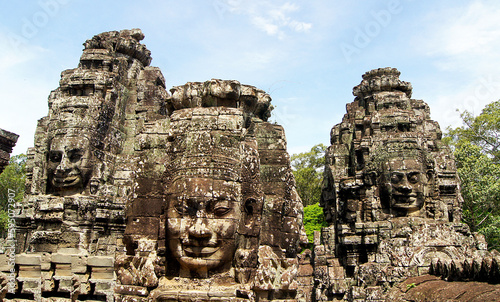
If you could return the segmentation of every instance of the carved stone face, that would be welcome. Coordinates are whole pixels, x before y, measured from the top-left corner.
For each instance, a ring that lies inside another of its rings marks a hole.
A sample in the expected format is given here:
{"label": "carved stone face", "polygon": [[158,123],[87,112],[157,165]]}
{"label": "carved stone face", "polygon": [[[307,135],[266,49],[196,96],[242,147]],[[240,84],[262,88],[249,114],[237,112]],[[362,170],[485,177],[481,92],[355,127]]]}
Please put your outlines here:
{"label": "carved stone face", "polygon": [[82,189],[87,182],[92,170],[92,158],[89,140],[81,137],[56,137],[51,140],[48,158],[48,167],[49,189],[52,191],[67,191],[71,192],[75,190]]}
{"label": "carved stone face", "polygon": [[201,277],[206,277],[209,271],[216,269],[223,269],[231,266],[236,247],[235,235],[242,216],[241,209],[241,187],[239,183],[232,181],[217,180],[206,178],[182,178],[174,181],[169,191],[167,214],[167,238],[170,250],[181,266],[181,273],[185,271],[194,272]]}
{"label": "carved stone face", "polygon": [[414,159],[401,159],[398,158],[389,160],[386,167],[387,171],[384,171],[385,179],[385,184],[388,195],[390,199],[390,204],[391,208],[398,210],[404,214],[409,214],[418,210],[423,206],[424,198],[425,175],[422,163]]}

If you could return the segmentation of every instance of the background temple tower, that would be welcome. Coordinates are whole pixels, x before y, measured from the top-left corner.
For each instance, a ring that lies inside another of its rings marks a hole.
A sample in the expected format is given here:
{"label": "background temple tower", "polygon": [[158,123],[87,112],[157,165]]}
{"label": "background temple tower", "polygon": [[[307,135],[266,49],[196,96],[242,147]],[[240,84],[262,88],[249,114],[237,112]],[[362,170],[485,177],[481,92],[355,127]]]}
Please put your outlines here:
{"label": "background temple tower", "polygon": [[460,222],[462,199],[455,164],[450,150],[441,140],[441,131],[437,122],[430,119],[429,105],[420,100],[411,99],[411,84],[398,79],[400,72],[393,68],[381,68],[364,73],[362,82],[353,89],[354,101],[346,105],[347,111],[341,122],[333,127],[331,133],[331,144],[326,153],[325,180],[321,203],[330,226],[322,230],[321,246],[324,251],[321,256],[330,260],[326,266],[316,261],[315,271],[329,271],[318,279],[317,297],[324,296],[323,300],[340,299],[351,301],[384,299],[385,292],[394,284],[410,277],[429,273],[433,259],[462,261],[468,257],[481,257],[487,254],[484,238],[470,232],[468,226]]}

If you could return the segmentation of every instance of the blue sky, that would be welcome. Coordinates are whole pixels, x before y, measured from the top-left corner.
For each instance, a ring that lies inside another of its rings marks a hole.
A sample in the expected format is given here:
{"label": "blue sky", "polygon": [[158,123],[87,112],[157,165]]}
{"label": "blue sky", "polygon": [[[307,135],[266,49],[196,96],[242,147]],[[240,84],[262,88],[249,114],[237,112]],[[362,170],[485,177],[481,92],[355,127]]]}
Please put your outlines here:
{"label": "blue sky", "polygon": [[37,120],[47,114],[47,98],[51,90],[57,88],[61,71],[77,67],[84,41],[101,32],[113,30],[141,28],[146,37],[143,41],[152,52],[152,65],[160,67],[166,79],[168,88],[191,81],[204,81],[212,78],[233,79],[263,89],[271,95],[275,109],[271,119],[285,127],[290,153],[307,151],[317,143],[329,144],[330,128],[341,121],[345,111],[345,104],[353,101],[352,88],[360,82],[363,73],[378,67],[395,67],[401,71],[401,79],[413,83],[413,98],[422,99],[430,105],[432,118],[438,121],[442,127],[462,125],[456,109],[471,111],[478,114],[485,104],[500,98],[500,2],[491,0],[418,1],[412,0],[355,1],[311,0],[307,1],[225,0],[190,1],[141,1],[42,0],[38,1],[1,1],[0,6],[0,127],[21,135],[13,154],[23,153],[32,145]]}

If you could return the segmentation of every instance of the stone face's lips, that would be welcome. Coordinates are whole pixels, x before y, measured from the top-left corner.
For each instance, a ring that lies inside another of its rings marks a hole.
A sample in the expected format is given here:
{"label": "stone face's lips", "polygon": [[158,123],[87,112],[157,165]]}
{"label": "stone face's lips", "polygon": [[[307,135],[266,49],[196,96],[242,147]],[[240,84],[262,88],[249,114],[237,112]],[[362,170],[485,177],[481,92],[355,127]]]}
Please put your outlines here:
{"label": "stone face's lips", "polygon": [[184,250],[187,256],[194,257],[208,257],[210,256],[219,250],[219,247],[212,247],[192,246],[184,246]]}
{"label": "stone face's lips", "polygon": [[394,194],[393,194],[393,198],[394,198],[396,202],[394,203],[399,207],[410,208],[417,208],[419,207],[418,202],[418,198],[417,194],[404,195]]}
{"label": "stone face's lips", "polygon": [[406,199],[417,198],[417,194],[393,194],[394,197],[402,199]]}
{"label": "stone face's lips", "polygon": [[70,176],[68,177],[61,177],[63,178],[58,177],[54,177],[52,182],[54,186],[69,186],[74,184],[79,181],[79,176]]}

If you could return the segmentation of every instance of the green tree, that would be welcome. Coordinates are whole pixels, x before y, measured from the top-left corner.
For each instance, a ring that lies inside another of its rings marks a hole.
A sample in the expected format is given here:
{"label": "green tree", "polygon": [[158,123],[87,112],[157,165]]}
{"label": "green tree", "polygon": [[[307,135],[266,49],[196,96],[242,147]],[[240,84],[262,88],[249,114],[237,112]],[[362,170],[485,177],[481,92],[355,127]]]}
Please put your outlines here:
{"label": "green tree", "polygon": [[479,232],[485,235],[490,248],[500,248],[500,165],[493,162],[493,159],[481,152],[481,148],[468,142],[462,142],[456,149],[454,153],[457,161],[457,170],[462,183],[462,195],[464,199],[463,210],[463,221],[469,225],[472,231]]}
{"label": "green tree", "polygon": [[454,129],[448,128],[444,140],[452,146],[457,164],[457,170],[462,183],[462,188],[461,192],[464,199],[463,210],[463,221],[469,225],[472,231],[482,233],[486,238],[490,249],[500,248],[500,100],[486,106],[478,117],[467,111],[460,114],[465,125]]}
{"label": "green tree", "polygon": [[464,126],[453,129],[448,127],[446,136],[449,142],[450,142],[455,146],[460,146],[461,143],[468,142],[479,147],[483,153],[489,156],[495,164],[500,164],[500,99],[487,105],[478,116],[474,116],[471,112],[465,111],[460,114],[463,121]]}
{"label": "green tree", "polygon": [[9,161],[9,164],[0,175],[0,233],[6,230],[8,221],[7,217],[8,197],[9,192],[15,192],[14,200],[19,203],[24,198],[26,172],[25,168],[26,164],[26,155],[20,154],[21,155],[12,156]]}
{"label": "green tree", "polygon": [[319,203],[314,203],[316,204],[309,205],[304,208],[304,226],[309,242],[309,246],[311,249],[314,235],[314,231],[321,231],[322,228],[328,226],[324,218],[323,209],[319,205]]}
{"label": "green tree", "polygon": [[323,180],[323,173],[325,160],[324,159],[324,155],[326,148],[323,144],[319,144],[312,147],[310,151],[292,155],[291,160],[291,167],[296,180],[297,190],[305,206],[311,205],[319,202],[321,194],[321,188]]}

